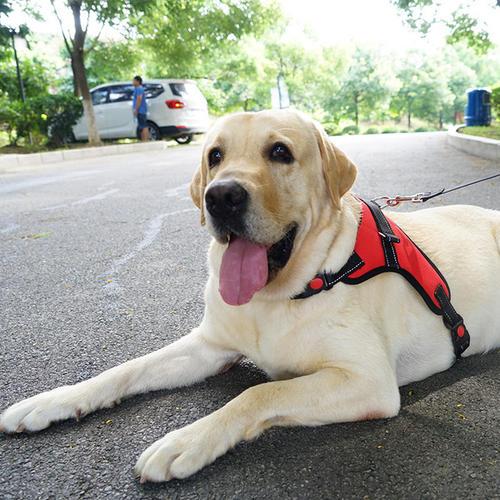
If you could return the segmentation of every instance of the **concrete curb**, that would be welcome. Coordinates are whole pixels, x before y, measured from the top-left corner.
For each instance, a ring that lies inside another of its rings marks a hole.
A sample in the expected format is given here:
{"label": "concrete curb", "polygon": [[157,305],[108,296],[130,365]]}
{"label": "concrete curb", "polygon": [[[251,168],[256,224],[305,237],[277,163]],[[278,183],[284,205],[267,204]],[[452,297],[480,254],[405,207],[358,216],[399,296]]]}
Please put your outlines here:
{"label": "concrete curb", "polygon": [[463,124],[449,128],[446,142],[454,147],[467,153],[487,159],[500,161],[500,141],[492,139],[463,134],[459,133],[457,130],[465,126]]}
{"label": "concrete curb", "polygon": [[59,162],[99,157],[103,156],[141,152],[165,150],[168,146],[166,141],[157,141],[145,143],[136,143],[87,148],[62,150],[58,151],[29,154],[4,154],[0,155],[0,168],[4,167],[33,166]]}

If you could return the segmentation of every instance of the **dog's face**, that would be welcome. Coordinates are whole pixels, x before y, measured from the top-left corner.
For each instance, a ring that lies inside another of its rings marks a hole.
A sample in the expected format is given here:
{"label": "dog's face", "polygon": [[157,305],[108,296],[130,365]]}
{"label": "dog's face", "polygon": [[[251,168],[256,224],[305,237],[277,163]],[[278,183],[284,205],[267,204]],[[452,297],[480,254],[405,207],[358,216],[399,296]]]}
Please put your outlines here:
{"label": "dog's face", "polygon": [[191,194],[194,202],[201,210],[202,223],[206,221],[210,234],[221,244],[229,244],[223,258],[221,269],[221,293],[226,302],[237,304],[247,302],[255,292],[274,278],[287,264],[294,249],[294,243],[298,233],[309,230],[324,204],[330,204],[338,211],[341,207],[341,198],[352,185],[356,175],[356,168],[345,156],[331,144],[323,131],[315,123],[299,114],[291,111],[264,111],[257,113],[243,113],[227,116],[217,121],[207,136],[200,168],[195,174],[191,186]]}

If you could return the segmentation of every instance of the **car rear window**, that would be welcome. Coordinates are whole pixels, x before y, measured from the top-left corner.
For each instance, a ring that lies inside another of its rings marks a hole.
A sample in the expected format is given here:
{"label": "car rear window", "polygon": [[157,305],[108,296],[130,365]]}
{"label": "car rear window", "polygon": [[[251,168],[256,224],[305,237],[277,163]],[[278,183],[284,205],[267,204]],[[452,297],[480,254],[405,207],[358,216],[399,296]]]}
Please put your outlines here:
{"label": "car rear window", "polygon": [[157,84],[147,83],[144,85],[145,91],[145,97],[148,99],[153,98],[158,96],[164,92],[164,88],[161,84]]}
{"label": "car rear window", "polygon": [[189,97],[187,96],[200,97],[201,93],[196,85],[192,83],[169,83],[169,85],[173,95],[180,97]]}

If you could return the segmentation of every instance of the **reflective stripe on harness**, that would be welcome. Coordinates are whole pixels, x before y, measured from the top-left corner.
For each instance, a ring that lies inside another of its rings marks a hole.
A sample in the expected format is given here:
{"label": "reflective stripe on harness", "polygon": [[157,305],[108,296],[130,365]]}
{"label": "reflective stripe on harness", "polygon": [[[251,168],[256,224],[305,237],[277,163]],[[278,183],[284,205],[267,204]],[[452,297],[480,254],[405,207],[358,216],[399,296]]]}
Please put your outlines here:
{"label": "reflective stripe on harness", "polygon": [[426,255],[395,223],[386,217],[376,203],[361,200],[362,210],[354,251],[345,265],[336,273],[327,272],[319,273],[310,281],[303,292],[293,297],[293,299],[303,299],[332,288],[338,282],[352,285],[361,283],[384,272],[395,272],[403,276],[418,292],[432,312],[442,316],[446,328],[450,330],[455,354],[458,359],[470,344],[470,337],[462,318],[452,306],[450,289],[443,275]]}

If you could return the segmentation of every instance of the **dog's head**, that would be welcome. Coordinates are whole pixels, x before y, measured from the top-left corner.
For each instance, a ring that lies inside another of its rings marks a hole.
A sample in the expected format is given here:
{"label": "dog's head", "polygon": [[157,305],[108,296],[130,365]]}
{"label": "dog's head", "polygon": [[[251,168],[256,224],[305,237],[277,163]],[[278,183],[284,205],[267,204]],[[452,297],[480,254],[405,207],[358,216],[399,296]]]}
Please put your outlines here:
{"label": "dog's head", "polygon": [[223,299],[230,305],[247,303],[255,293],[275,278],[287,264],[293,252],[297,236],[312,229],[323,209],[341,210],[343,195],[351,188],[356,176],[356,168],[341,151],[335,148],[319,125],[299,113],[288,111],[265,111],[256,113],[239,113],[219,119],[210,130],[205,143],[201,165],[193,177],[190,190],[194,202],[201,211],[202,224],[206,222],[210,233],[219,244],[226,246],[220,269],[220,289]]}

